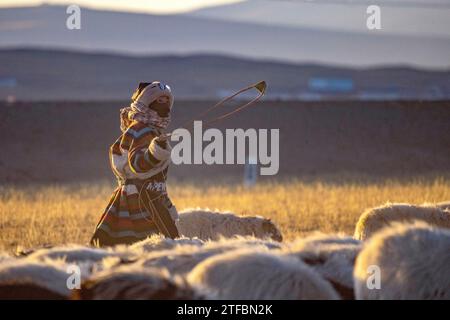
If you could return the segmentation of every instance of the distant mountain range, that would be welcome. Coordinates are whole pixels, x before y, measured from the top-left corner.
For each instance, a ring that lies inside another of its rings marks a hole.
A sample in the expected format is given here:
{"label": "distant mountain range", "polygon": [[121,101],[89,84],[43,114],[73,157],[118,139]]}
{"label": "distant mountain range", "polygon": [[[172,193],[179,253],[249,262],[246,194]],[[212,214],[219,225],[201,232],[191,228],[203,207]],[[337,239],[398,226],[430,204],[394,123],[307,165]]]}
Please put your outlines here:
{"label": "distant mountain range", "polygon": [[306,100],[331,99],[450,99],[450,71],[427,71],[403,67],[357,69],[308,64],[295,64],[213,55],[128,56],[116,54],[77,52],[73,51],[26,49],[0,49],[0,100],[10,99],[29,100],[128,100],[139,81],[161,80],[171,85],[177,98],[199,98],[204,99],[221,97],[233,91],[260,80],[267,80],[269,87],[266,97],[274,99],[302,99]]}
{"label": "distant mountain range", "polygon": [[220,20],[253,23],[263,25],[284,26],[298,28],[303,28],[374,34],[366,26],[367,16],[366,11],[368,6],[374,4],[379,5],[381,12],[381,29],[374,32],[386,35],[426,36],[450,39],[450,2],[446,0],[405,0],[379,0],[375,1],[365,0],[350,1],[328,0],[323,1],[273,0],[247,0],[241,2],[202,8],[188,14],[192,16]]}
{"label": "distant mountain range", "polygon": [[[70,30],[66,28],[67,15],[65,6],[49,6],[6,8],[0,9],[0,47],[31,47],[110,52],[125,54],[154,55],[179,54],[213,54],[230,55],[256,59],[266,59],[296,63],[308,63],[360,67],[387,65],[404,65],[441,70],[450,67],[450,39],[445,32],[437,32],[449,24],[429,14],[426,25],[438,24],[436,28],[428,28],[422,32],[402,32],[406,29],[416,30],[415,23],[416,16],[411,17],[410,28],[403,26],[401,33],[382,31],[364,32],[350,25],[335,29],[331,23],[327,28],[320,28],[312,23],[316,20],[306,19],[312,13],[298,13],[310,24],[295,23],[293,11],[283,12],[283,4],[279,4],[279,11],[274,13],[274,4],[265,4],[260,1],[251,1],[232,6],[225,6],[187,14],[167,15],[156,15],[95,10],[82,8],[81,15],[81,30]],[[317,16],[317,21],[339,15],[345,21],[354,21],[364,29],[365,11],[356,16],[348,16],[343,9],[339,11]],[[280,20],[285,14],[287,23],[281,25]],[[390,16],[390,10],[386,10],[383,15]],[[389,24],[384,26],[389,29]]]}

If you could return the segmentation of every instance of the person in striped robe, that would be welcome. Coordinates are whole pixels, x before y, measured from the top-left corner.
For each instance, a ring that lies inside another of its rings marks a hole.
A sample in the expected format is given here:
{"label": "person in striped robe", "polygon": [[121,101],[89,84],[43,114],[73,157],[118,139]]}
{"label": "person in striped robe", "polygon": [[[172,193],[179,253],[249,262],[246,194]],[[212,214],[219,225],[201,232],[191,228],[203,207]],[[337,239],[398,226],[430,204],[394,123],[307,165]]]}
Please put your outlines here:
{"label": "person in striped robe", "polygon": [[174,238],[179,236],[175,222],[178,217],[177,210],[168,197],[166,189],[166,180],[170,158],[171,148],[167,140],[161,137],[170,121],[170,114],[173,104],[173,97],[170,87],[160,82],[140,83],[133,96],[131,105],[121,110],[121,126],[122,134],[110,148],[109,152],[111,168],[119,183],[112,195],[91,239],[91,244],[101,246],[108,246],[120,244],[129,244],[143,239],[155,233],[161,233],[167,237]]}

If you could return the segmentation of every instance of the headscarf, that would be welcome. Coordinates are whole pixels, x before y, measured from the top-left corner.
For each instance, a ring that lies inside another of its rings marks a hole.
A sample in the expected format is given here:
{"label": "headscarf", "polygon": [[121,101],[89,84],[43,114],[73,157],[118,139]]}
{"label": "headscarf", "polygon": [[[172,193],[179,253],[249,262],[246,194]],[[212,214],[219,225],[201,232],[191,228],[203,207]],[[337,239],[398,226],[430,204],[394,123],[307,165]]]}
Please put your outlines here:
{"label": "headscarf", "polygon": [[167,117],[160,117],[157,112],[149,108],[150,104],[162,96],[167,96],[169,99],[169,109],[171,110],[173,103],[173,96],[170,87],[160,82],[153,82],[149,84],[143,84],[141,83],[133,96],[133,100],[129,107],[122,108],[120,111],[121,128],[122,132],[126,131],[133,121],[137,121],[156,128],[165,130],[170,122],[171,116],[170,111]]}

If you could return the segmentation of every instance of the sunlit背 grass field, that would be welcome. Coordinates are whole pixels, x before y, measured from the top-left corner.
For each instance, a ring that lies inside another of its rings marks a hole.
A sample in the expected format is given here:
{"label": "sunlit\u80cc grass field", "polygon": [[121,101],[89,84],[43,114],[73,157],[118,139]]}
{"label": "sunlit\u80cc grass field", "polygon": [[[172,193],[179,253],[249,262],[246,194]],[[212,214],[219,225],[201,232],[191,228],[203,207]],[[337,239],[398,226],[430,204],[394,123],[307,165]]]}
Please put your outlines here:
{"label": "sunlit\u80cc grass field", "polygon": [[[434,178],[409,181],[390,180],[374,182],[345,182],[339,183],[318,181],[308,182],[296,180],[281,183],[262,183],[251,188],[246,188],[240,185],[199,186],[190,184],[168,184],[169,194],[179,211],[192,207],[207,207],[211,209],[228,210],[244,215],[259,215],[270,218],[279,226],[285,239],[290,240],[314,231],[333,232],[353,233],[354,227],[360,215],[365,209],[389,202],[404,202],[417,204],[450,200],[450,182],[443,178]],[[5,186],[0,188],[0,250],[14,251],[46,244],[79,243],[84,245],[88,242],[97,222],[103,211],[115,186],[107,182],[94,184],[46,185],[29,187]]]}

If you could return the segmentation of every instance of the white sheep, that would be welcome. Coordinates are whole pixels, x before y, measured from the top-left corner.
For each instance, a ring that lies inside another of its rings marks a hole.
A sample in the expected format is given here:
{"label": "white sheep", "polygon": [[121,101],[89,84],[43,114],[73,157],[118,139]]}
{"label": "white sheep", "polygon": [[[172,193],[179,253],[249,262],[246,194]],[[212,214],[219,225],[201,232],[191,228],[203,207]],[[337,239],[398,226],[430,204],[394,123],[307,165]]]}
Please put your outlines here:
{"label": "white sheep", "polygon": [[60,261],[54,261],[50,260],[43,262],[35,261],[31,261],[27,259],[9,259],[0,264],[0,299],[65,299],[69,297],[71,292],[67,285],[67,281],[70,275],[67,271],[66,264]]}
{"label": "white sheep", "polygon": [[102,270],[106,268],[110,268],[120,264],[132,263],[138,259],[142,254],[142,250],[137,249],[129,251],[128,246],[118,246],[114,248],[97,248],[72,244],[67,245],[38,249],[24,257],[30,261],[62,260],[64,263],[76,265],[81,270],[83,277],[87,277],[94,273]]}
{"label": "white sheep", "polygon": [[107,249],[90,247],[74,244],[68,244],[68,245],[46,248],[38,249],[27,255],[27,259],[43,261],[43,260],[50,259],[56,260],[57,259],[62,259],[68,263],[87,262],[99,262],[105,258],[110,257],[121,257],[125,258],[126,253],[125,251],[117,252],[110,248]]}
{"label": "white sheep", "polygon": [[446,210],[450,210],[450,201],[443,201],[445,202],[440,202],[435,205],[441,209]]}
{"label": "white sheep", "polygon": [[209,292],[219,299],[250,300],[262,300],[273,299],[278,300],[317,299],[339,299],[339,295],[335,291],[330,284],[312,269],[298,259],[273,253],[266,250],[246,249],[242,250],[236,250],[212,257],[199,264],[188,274],[187,279],[190,284]]}
{"label": "white sheep", "polygon": [[[411,299],[415,300],[436,299],[450,299],[450,231],[433,227],[422,222],[418,222],[412,225],[398,224],[384,229],[372,237],[365,246],[357,258],[354,271],[354,277],[355,295],[357,299]],[[378,288],[376,279],[378,271],[380,280]]]}
{"label": "white sheep", "polygon": [[174,248],[178,246],[188,245],[189,246],[202,246],[205,242],[197,238],[189,238],[183,237],[175,239],[167,238],[159,234],[153,235],[144,240],[135,243],[128,247],[131,250],[141,250],[144,252],[150,252],[160,250],[169,250]]}
{"label": "white sheep", "polygon": [[139,268],[135,266],[123,266],[110,270],[105,270],[96,274],[88,280],[82,283],[81,290],[74,291],[72,299],[93,300],[134,300],[143,299],[148,300],[152,299],[161,300],[183,300],[204,299],[203,295],[192,288],[180,277],[171,277],[167,270],[161,269]]}
{"label": "white sheep", "polygon": [[340,295],[344,299],[354,299],[353,280],[353,269],[356,258],[362,247],[361,242],[350,237],[338,235],[315,234],[305,238],[300,239],[289,245],[283,250],[286,254],[300,259],[317,272],[324,278],[331,283],[334,288]]}
{"label": "white sheep", "polygon": [[276,225],[269,219],[258,216],[237,216],[236,214],[229,212],[210,211],[209,209],[189,209],[180,212],[177,225],[181,234],[190,238],[197,237],[203,240],[216,240],[222,237],[232,237],[237,235],[244,236],[253,236],[259,238],[270,238],[276,241],[282,241],[282,236]]}
{"label": "white sheep", "polygon": [[138,265],[145,267],[167,268],[172,274],[179,274],[184,275],[193,269],[197,264],[210,257],[231,250],[248,247],[251,248],[258,248],[277,249],[281,246],[276,242],[268,240],[263,240],[252,237],[234,237],[236,238],[227,239],[223,238],[218,241],[206,241],[203,246],[187,245],[181,245],[169,250],[163,250],[151,252],[145,255],[135,263]]}
{"label": "white sheep", "polygon": [[438,227],[450,228],[450,211],[440,209],[439,207],[428,205],[421,206],[406,204],[386,204],[386,205],[366,210],[360,217],[355,229],[354,237],[360,240],[364,240],[369,238],[376,232],[384,227],[388,226],[394,222],[410,222],[415,220],[419,220]]}

